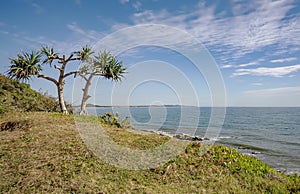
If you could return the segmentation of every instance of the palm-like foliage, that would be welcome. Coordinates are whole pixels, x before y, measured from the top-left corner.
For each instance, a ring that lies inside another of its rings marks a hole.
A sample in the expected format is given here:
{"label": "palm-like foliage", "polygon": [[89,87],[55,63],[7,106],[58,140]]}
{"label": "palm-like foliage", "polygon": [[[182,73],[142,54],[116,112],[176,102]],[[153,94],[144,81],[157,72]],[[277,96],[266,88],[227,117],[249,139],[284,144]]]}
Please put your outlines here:
{"label": "palm-like foliage", "polygon": [[94,53],[92,49],[86,45],[86,46],[82,48],[82,51],[79,51],[72,53],[79,57],[81,61],[83,61],[91,62],[90,59],[91,61],[91,57],[90,56]]}
{"label": "palm-like foliage", "polygon": [[42,62],[45,63],[49,63],[51,67],[51,65],[54,59],[56,59],[58,57],[58,53],[54,52],[54,49],[52,48],[47,47],[43,47],[41,50],[41,53],[46,56],[46,59]]}
{"label": "palm-like foliage", "polygon": [[117,58],[108,52],[104,51],[99,53],[91,59],[89,63],[85,63],[81,65],[80,71],[80,75],[84,78],[86,82],[85,86],[83,90],[83,95],[80,114],[82,115],[86,115],[87,113],[86,107],[87,103],[87,101],[90,97],[88,94],[89,88],[91,84],[92,78],[95,76],[102,76],[106,78],[106,79],[110,79],[114,81],[121,81],[122,76],[125,72],[125,68],[123,67],[122,62],[118,61]]}
{"label": "palm-like foliage", "polygon": [[33,51],[30,53],[26,53],[25,51],[22,55],[20,54],[17,55],[17,58],[10,59],[11,63],[11,65],[8,72],[9,77],[14,78],[18,80],[29,80],[32,75],[37,75],[42,69],[40,63],[41,59],[41,55],[39,52]]}
{"label": "palm-like foliage", "polygon": [[92,64],[92,72],[96,72],[100,75],[108,79],[112,79],[114,81],[120,81],[124,74],[126,69],[123,67],[122,62],[118,61],[117,58],[108,52],[106,51],[102,51],[104,52],[100,52],[97,56],[94,57],[94,61]]}
{"label": "palm-like foliage", "polygon": [[110,53],[105,50],[105,51],[98,53],[98,55],[94,56],[93,63],[92,62],[91,68],[92,72],[95,72],[102,73],[104,69],[109,63],[110,59],[111,61],[112,55]]}
{"label": "palm-like foliage", "polygon": [[121,81],[122,78],[124,74],[126,69],[123,67],[122,62],[118,61],[115,57],[112,57],[109,62],[108,65],[106,65],[103,72],[103,76],[108,79],[112,79],[114,81]]}
{"label": "palm-like foliage", "polygon": [[[11,60],[11,65],[9,71],[7,72],[10,77],[20,80],[29,80],[32,75],[37,75],[37,77],[45,79],[54,83],[57,87],[59,104],[62,112],[67,114],[68,112],[64,100],[63,90],[64,88],[64,79],[71,75],[76,75],[79,71],[73,71],[66,73],[65,72],[67,64],[72,61],[80,61],[87,62],[91,59],[90,55],[94,52],[87,46],[83,47],[82,51],[72,53],[68,56],[64,55],[60,55],[54,51],[54,49],[46,46],[42,48],[40,52],[36,52],[28,53],[25,52],[21,54],[17,55],[17,57]],[[41,65],[48,63],[51,65],[55,60],[58,64],[53,67],[59,71],[59,75],[58,80],[50,76],[45,75],[41,72],[42,68]]]}

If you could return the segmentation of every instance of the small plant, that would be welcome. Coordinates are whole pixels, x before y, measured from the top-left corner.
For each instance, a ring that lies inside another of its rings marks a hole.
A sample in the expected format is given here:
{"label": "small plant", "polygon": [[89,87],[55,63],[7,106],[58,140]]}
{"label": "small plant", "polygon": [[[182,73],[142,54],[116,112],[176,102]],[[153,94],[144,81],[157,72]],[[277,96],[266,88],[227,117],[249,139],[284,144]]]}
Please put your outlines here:
{"label": "small plant", "polygon": [[131,128],[132,126],[130,122],[129,117],[127,117],[124,119],[123,120],[119,120],[118,113],[114,114],[109,112],[105,112],[102,116],[99,116],[100,123],[103,124],[113,126],[120,128]]}

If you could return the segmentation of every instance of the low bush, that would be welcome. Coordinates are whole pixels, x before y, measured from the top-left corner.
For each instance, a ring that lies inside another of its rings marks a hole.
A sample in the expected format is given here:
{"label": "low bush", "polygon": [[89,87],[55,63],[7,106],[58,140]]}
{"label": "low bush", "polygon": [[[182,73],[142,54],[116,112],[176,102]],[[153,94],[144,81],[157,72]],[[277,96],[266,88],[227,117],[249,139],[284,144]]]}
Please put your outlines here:
{"label": "low bush", "polygon": [[114,114],[109,112],[105,112],[103,115],[99,116],[100,123],[103,124],[113,126],[120,128],[131,128],[132,126],[129,117],[127,117],[124,119],[120,120],[118,116],[118,113]]}

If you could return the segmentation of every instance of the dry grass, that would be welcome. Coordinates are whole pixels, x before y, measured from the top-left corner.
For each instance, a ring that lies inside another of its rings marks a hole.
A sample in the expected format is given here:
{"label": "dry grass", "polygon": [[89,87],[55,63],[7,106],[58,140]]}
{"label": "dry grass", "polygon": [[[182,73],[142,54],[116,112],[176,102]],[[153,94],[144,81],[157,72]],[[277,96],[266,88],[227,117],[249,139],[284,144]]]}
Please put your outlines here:
{"label": "dry grass", "polygon": [[[86,147],[75,128],[73,117],[54,113],[9,113],[0,116],[0,124],[4,126],[9,122],[16,122],[14,130],[4,130],[0,132],[0,193],[293,193],[300,192],[300,176],[288,176],[277,172],[261,162],[251,158],[245,157],[233,150],[225,147],[214,146],[202,156],[201,150],[207,146],[191,142],[182,154],[158,168],[139,171],[132,171],[115,167],[99,159],[90,151]],[[106,129],[107,134],[120,144],[137,149],[146,149],[163,144],[169,138],[153,134],[144,133],[138,134],[130,131],[115,129]]]}

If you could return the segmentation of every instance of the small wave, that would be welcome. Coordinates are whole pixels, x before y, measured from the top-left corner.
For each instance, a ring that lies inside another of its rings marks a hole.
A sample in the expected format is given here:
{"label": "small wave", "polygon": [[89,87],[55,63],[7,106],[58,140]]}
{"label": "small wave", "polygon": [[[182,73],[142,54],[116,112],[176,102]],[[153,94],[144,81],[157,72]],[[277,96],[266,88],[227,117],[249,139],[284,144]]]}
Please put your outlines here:
{"label": "small wave", "polygon": [[272,150],[270,150],[265,148],[249,145],[240,143],[226,142],[226,144],[233,146],[240,150],[246,149],[249,150],[262,151],[266,151],[268,152]]}
{"label": "small wave", "polygon": [[169,132],[159,131],[155,131],[156,134],[162,135],[170,137],[173,137],[174,135],[175,134],[167,133]]}
{"label": "small wave", "polygon": [[209,139],[211,141],[222,141],[224,139],[235,139],[238,137],[228,136],[222,136],[218,137],[211,137],[206,139]]}
{"label": "small wave", "polygon": [[280,172],[285,174],[290,175],[298,174],[299,176],[300,172],[300,169],[291,169],[279,168],[275,168],[276,170]]}
{"label": "small wave", "polygon": [[245,153],[242,152],[242,154],[246,156],[257,157],[258,154],[260,154],[260,152],[257,152]]}

